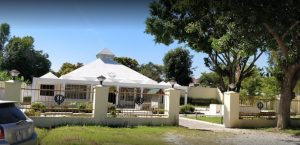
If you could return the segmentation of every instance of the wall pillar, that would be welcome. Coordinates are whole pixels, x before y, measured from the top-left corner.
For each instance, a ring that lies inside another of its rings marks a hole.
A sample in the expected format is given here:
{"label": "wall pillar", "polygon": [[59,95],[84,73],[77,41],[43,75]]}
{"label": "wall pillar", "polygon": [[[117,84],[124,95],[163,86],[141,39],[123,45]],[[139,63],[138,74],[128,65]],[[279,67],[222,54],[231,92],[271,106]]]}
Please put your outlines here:
{"label": "wall pillar", "polygon": [[21,87],[22,83],[18,81],[14,80],[10,80],[5,82],[5,94],[3,100],[11,101],[22,102],[23,102],[21,94]]}
{"label": "wall pillar", "polygon": [[108,101],[109,88],[101,85],[97,85],[96,87],[95,85],[95,94],[93,100],[93,116],[96,121],[102,121],[107,117]]}
{"label": "wall pillar", "polygon": [[180,91],[178,90],[176,90],[172,88],[168,89],[166,89],[165,92],[165,110],[167,110],[169,115],[169,119],[171,119],[174,125],[178,125],[179,123],[179,107],[180,103],[179,105],[180,99]]}
{"label": "wall pillar", "polygon": [[238,127],[239,117],[240,106],[239,103],[239,93],[234,92],[230,91],[231,92],[225,92],[224,95],[224,119],[223,121],[226,128],[229,128]]}

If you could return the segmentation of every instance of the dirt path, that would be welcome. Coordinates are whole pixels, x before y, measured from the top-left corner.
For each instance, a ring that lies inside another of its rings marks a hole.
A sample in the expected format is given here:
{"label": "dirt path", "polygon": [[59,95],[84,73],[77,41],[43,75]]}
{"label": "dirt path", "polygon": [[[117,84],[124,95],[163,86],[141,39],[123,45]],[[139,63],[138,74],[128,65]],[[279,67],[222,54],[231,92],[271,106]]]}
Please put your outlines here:
{"label": "dirt path", "polygon": [[257,130],[245,129],[232,129],[226,128],[222,125],[215,124],[186,118],[180,117],[179,121],[179,125],[191,129],[195,129],[211,131],[218,132],[228,132],[234,134],[231,136],[226,138],[222,138],[222,140],[216,138],[216,140],[219,144],[242,145],[300,145],[300,136],[293,136],[286,134],[275,133]]}

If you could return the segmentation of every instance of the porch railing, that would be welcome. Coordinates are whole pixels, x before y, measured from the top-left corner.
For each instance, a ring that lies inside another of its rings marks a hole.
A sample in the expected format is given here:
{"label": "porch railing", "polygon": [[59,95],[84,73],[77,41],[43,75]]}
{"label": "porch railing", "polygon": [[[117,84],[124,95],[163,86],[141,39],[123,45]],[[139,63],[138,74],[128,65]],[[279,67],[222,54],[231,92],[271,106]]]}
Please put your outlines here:
{"label": "porch railing", "polygon": [[164,94],[158,94],[138,93],[118,92],[119,93],[115,93],[115,95],[118,95],[118,100],[117,104],[115,103],[111,103],[108,108],[108,117],[118,117],[122,118],[141,117],[147,118],[152,117],[168,117],[168,110],[165,109],[165,103]]}
{"label": "porch railing", "polygon": [[34,89],[22,88],[22,94],[21,92],[23,102],[21,102],[20,108],[29,116],[52,116],[57,117],[66,116],[66,117],[70,116],[91,117],[93,110],[93,102],[94,90],[86,90],[81,91],[77,90],[62,90],[40,89]]}

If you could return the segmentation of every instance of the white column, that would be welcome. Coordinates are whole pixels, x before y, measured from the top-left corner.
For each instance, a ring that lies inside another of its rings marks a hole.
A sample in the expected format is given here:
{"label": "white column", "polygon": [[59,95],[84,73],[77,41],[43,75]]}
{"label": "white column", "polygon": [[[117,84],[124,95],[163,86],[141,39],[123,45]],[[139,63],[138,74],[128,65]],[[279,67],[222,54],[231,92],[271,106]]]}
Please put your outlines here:
{"label": "white column", "polygon": [[[90,100],[92,103],[93,99],[93,94],[94,96],[93,92],[94,94],[94,88],[92,84],[90,86],[90,93],[89,91],[90,95]],[[65,84],[64,82],[64,89],[66,92]]]}
{"label": "white column", "polygon": [[[63,82],[62,85],[61,89],[60,87],[61,91],[61,95],[65,96],[65,89],[66,91],[65,86],[65,82]],[[90,98],[92,98],[91,96]],[[91,101],[92,101],[92,100],[91,99]]]}
{"label": "white column", "polygon": [[141,88],[141,93],[140,91],[141,95],[140,95],[142,99],[143,97],[143,92],[144,88]]}
{"label": "white column", "polygon": [[135,87],[134,89],[134,99],[136,99],[137,93],[137,89]]}
{"label": "white column", "polygon": [[185,92],[184,101],[184,105],[187,105],[188,95],[188,89],[186,89]]}
{"label": "white column", "polygon": [[[39,95],[35,92],[39,92],[32,89],[40,89],[36,87],[36,80],[37,82],[36,78],[33,78],[32,86],[31,89],[33,90],[30,90],[32,97],[31,102],[35,102],[36,98],[37,97],[39,97],[36,95]],[[28,89],[28,91],[29,91],[29,90]]]}
{"label": "white column", "polygon": [[116,105],[120,104],[119,103],[119,98],[120,88],[118,84],[116,90],[117,90],[116,99]]}

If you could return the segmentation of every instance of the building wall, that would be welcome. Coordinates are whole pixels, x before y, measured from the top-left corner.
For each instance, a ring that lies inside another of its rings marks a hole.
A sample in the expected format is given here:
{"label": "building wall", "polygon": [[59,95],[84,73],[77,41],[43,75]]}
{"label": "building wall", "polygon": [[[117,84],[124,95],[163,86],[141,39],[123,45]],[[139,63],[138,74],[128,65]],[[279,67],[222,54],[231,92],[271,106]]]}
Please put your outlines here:
{"label": "building wall", "polygon": [[190,97],[196,99],[218,99],[220,102],[221,100],[219,96],[218,89],[216,88],[202,87],[198,86],[200,87],[189,87],[188,90],[188,97]]}

